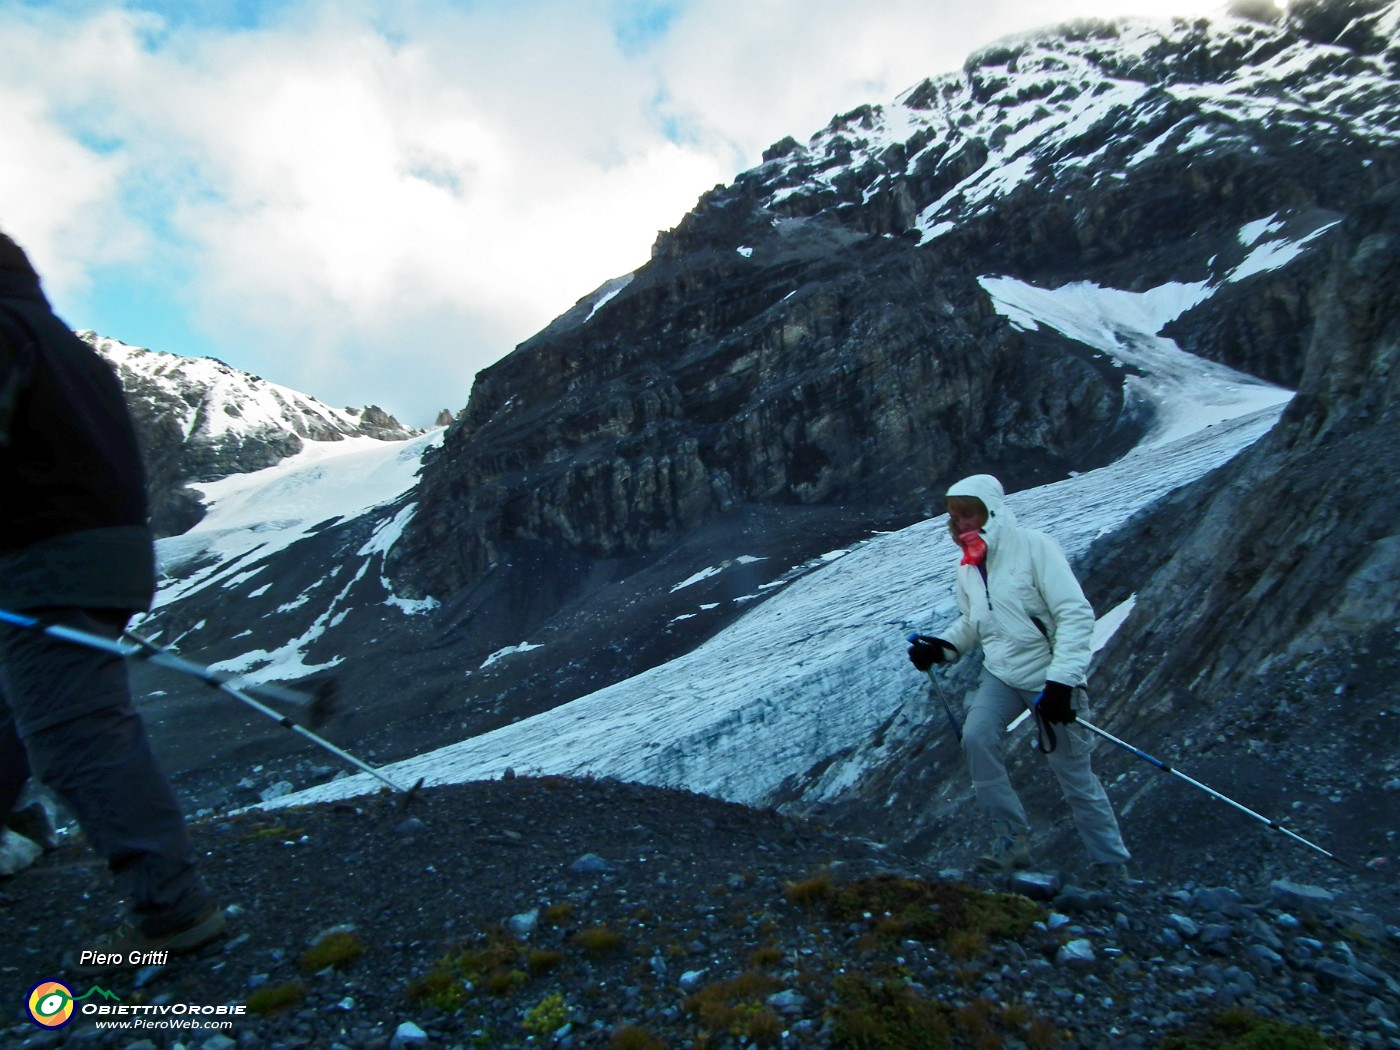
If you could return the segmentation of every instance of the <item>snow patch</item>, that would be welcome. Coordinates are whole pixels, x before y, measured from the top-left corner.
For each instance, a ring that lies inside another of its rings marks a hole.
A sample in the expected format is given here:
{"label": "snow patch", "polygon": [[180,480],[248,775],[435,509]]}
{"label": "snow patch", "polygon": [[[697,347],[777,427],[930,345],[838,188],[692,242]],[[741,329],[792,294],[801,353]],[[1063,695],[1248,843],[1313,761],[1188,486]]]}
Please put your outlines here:
{"label": "snow patch", "polygon": [[747,565],[763,561],[768,559],[747,555],[741,555],[733,559],[728,559],[715,566],[705,568],[670,588],[671,594],[715,576],[734,565]]}
{"label": "snow patch", "polygon": [[1011,278],[983,276],[979,282],[992,298],[994,308],[1020,329],[1037,330],[1042,324],[1084,345],[1103,352],[1130,372],[1124,383],[1128,392],[1155,406],[1155,421],[1146,444],[1162,446],[1232,418],[1284,405],[1292,396],[1292,392],[1181,350],[1174,341],[1158,334],[1168,323],[1209,297],[1213,289],[1207,284],[1171,283],[1137,293],[1080,282],[1050,290]]}
{"label": "snow patch", "polygon": [[502,659],[511,655],[532,651],[544,647],[540,645],[534,645],[527,642],[523,642],[518,645],[501,649],[489,655],[479,668],[483,670]]}
{"label": "snow patch", "polygon": [[585,323],[590,320],[607,304],[623,291],[634,279],[634,274],[629,274],[603,285],[603,294],[593,303]]}

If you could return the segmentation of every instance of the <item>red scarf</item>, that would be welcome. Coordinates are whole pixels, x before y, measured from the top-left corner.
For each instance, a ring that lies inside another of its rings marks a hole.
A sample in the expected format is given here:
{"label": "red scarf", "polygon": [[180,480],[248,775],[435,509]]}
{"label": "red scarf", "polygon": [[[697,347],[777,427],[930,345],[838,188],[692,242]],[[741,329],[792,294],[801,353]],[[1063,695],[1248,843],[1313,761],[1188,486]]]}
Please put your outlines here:
{"label": "red scarf", "polygon": [[970,530],[959,535],[958,540],[964,551],[964,555],[960,564],[966,565],[983,566],[987,552],[987,545],[978,530]]}

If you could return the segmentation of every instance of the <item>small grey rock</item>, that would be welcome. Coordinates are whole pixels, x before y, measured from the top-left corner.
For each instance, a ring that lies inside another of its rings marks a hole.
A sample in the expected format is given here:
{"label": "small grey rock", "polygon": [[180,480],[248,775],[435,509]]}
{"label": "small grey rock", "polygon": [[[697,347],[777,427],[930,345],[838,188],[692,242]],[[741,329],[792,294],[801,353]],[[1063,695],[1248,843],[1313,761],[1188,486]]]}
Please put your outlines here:
{"label": "small grey rock", "polygon": [[508,920],[507,925],[511,933],[522,940],[530,937],[537,927],[540,913],[540,908],[536,908],[513,916]]}
{"label": "small grey rock", "polygon": [[575,874],[607,874],[617,870],[616,866],[593,853],[589,853],[580,857],[570,865],[569,870]]}
{"label": "small grey rock", "polygon": [[390,1042],[390,1050],[420,1050],[429,1046],[430,1042],[426,1032],[413,1022],[405,1021],[398,1026]]}
{"label": "small grey rock", "polygon": [[1083,937],[1068,942],[1062,946],[1057,953],[1056,960],[1059,965],[1071,965],[1092,963],[1097,959],[1091,942]]}
{"label": "small grey rock", "polygon": [[1034,900],[1049,901],[1054,900],[1061,887],[1061,880],[1056,874],[1020,871],[1013,874],[1011,878],[1011,888],[1013,892],[1019,893]]}

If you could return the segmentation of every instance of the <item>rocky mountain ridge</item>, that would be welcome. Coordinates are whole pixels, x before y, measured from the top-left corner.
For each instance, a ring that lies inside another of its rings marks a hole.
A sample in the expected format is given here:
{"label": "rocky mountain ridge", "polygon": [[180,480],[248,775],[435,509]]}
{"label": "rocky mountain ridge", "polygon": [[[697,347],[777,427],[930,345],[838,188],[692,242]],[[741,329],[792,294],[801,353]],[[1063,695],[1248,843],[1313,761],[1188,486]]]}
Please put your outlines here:
{"label": "rocky mountain ridge", "polygon": [[349,436],[366,436],[388,441],[404,441],[420,432],[404,426],[377,406],[338,410],[304,394],[245,373],[212,358],[194,359],[127,345],[87,330],[77,333],[113,366],[123,383],[148,469],[154,528],[158,536],[176,535],[187,530],[203,516],[202,503],[188,485],[267,468],[301,451],[305,441],[337,441]]}

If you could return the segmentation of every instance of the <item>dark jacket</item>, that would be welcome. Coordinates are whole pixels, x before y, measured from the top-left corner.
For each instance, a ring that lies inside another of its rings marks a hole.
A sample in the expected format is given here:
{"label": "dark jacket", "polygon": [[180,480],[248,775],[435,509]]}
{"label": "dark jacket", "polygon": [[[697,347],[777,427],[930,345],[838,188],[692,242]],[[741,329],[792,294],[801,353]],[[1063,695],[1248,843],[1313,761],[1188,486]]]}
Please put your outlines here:
{"label": "dark jacket", "polygon": [[109,365],[55,316],[22,252],[0,233],[0,606],[16,609],[61,606],[139,610],[148,608],[154,589],[153,543],[149,530],[144,467],[120,382]]}

